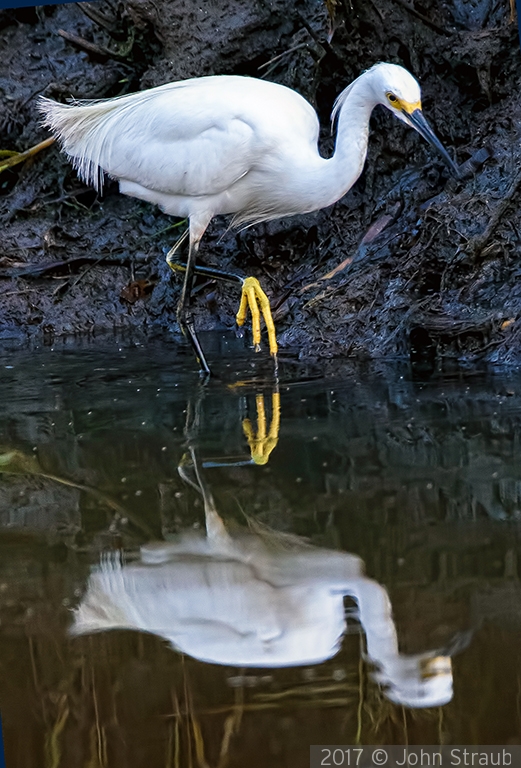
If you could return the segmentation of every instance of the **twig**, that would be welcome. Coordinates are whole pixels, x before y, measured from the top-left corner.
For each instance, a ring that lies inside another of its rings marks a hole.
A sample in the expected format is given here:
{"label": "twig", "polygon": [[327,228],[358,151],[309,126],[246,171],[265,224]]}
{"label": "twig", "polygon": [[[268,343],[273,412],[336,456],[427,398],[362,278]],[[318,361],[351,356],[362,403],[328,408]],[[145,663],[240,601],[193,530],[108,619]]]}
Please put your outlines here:
{"label": "twig", "polygon": [[4,293],[3,292],[3,296],[19,295],[34,292],[39,292],[40,288],[34,288],[32,289],[25,289],[21,290],[11,291]]}
{"label": "twig", "polygon": [[453,32],[447,30],[440,26],[435,22],[430,19],[411,5],[407,0],[393,0],[405,9],[414,16],[430,27],[435,31],[445,36],[452,36]]}
{"label": "twig", "polygon": [[92,21],[107,32],[114,40],[120,41],[124,39],[123,33],[117,26],[114,19],[109,18],[108,16],[94,7],[91,3],[86,2],[77,3],[77,7]]}
{"label": "twig", "polygon": [[[352,271],[355,264],[369,261],[381,250],[394,240],[403,236],[403,232],[393,234],[378,247],[373,246],[374,250],[369,245],[369,249],[365,252],[359,248],[350,261],[348,257],[340,266],[345,276],[335,285],[327,287],[320,293],[308,301],[302,306],[305,310],[313,307],[325,299],[330,298],[344,288],[345,288],[347,277]],[[315,285],[311,284],[302,289],[300,293]],[[332,272],[336,276],[336,269]],[[326,274],[325,278],[331,279]]]}
{"label": "twig", "polygon": [[[48,262],[38,265],[29,265],[25,267],[15,267],[0,269],[0,278],[23,277],[39,277],[43,274],[81,262],[91,262],[95,264],[102,260],[107,264],[114,264],[118,266],[126,265],[133,262],[131,258],[111,258],[110,256],[104,257],[83,255],[60,261]],[[132,259],[144,262],[148,262],[148,257],[137,258],[135,255]]]}
{"label": "twig", "polygon": [[40,152],[42,150],[52,145],[56,140],[52,137],[51,137],[35,145],[24,152],[14,154],[10,157],[0,163],[0,173],[9,168],[21,163]]}
{"label": "twig", "polygon": [[70,282],[72,276],[67,277],[65,283],[61,283],[53,292],[53,296],[55,296],[63,290],[67,288],[71,288],[77,285],[85,276],[90,270],[94,268],[104,260],[103,256],[91,263],[78,275],[74,281]]}
{"label": "twig", "polygon": [[296,45],[273,57],[266,62],[258,66],[258,71],[259,71],[267,67],[276,62],[285,56],[307,46],[307,43],[301,43]]}
{"label": "twig", "polygon": [[482,251],[494,233],[504,214],[509,207],[513,199],[517,194],[521,186],[521,172],[518,172],[501,201],[496,205],[490,216],[489,222],[483,233],[469,240],[462,251],[466,254],[476,256]]}
{"label": "twig", "polygon": [[112,50],[106,47],[89,41],[81,37],[75,35],[64,30],[58,30],[58,34],[73,45],[95,56],[100,57],[103,59],[109,58],[129,64],[128,56]]}
{"label": "twig", "polygon": [[[321,282],[330,280],[331,279],[348,268],[352,263],[360,258],[361,249],[365,246],[369,246],[389,225],[395,221],[402,208],[401,203],[396,202],[391,208],[388,213],[379,217],[368,229],[361,240],[356,252],[352,255],[346,258],[331,271],[317,279],[317,280],[302,287],[299,292],[301,294],[313,288],[320,286]],[[310,307],[315,301],[315,299],[311,299]]]}

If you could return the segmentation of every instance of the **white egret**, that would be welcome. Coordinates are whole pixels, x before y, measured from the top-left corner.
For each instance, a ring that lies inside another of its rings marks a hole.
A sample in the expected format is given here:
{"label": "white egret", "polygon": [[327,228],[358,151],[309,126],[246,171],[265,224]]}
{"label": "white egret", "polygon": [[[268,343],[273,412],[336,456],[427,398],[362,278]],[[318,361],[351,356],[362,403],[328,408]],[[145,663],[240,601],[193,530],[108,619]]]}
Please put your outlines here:
{"label": "white egret", "polygon": [[[318,151],[319,122],[315,111],[301,95],[279,84],[242,76],[211,76],[170,83],[144,91],[106,100],[65,105],[41,98],[40,107],[46,122],[83,179],[99,190],[102,186],[104,172],[119,181],[120,192],[159,205],[165,213],[189,219],[189,252],[178,311],[178,322],[194,347],[202,370],[210,372],[188,312],[189,297],[200,240],[214,215],[234,213],[233,224],[249,224],[317,210],[335,203],[353,186],[362,171],[366,157],[370,114],[379,103],[434,146],[453,170],[458,169],[422,115],[420,85],[410,73],[399,65],[379,63],[359,76],[338,96],[331,117],[338,122],[334,156],[324,159]],[[271,354],[276,357],[277,343],[268,299],[255,278],[238,279],[243,285],[237,324],[243,325],[248,305],[252,314],[253,340],[257,349],[260,342],[260,308],[267,326]],[[179,243],[166,256],[170,267],[177,269],[173,258]]]}
{"label": "white egret", "polygon": [[373,677],[383,688],[388,700],[410,707],[429,707],[445,705],[452,699],[452,668],[450,656],[432,650],[412,655],[400,653],[390,600],[386,588],[365,576],[363,561],[356,555],[319,548],[293,538],[289,548],[281,535],[274,532],[229,534],[216,508],[211,492],[201,484],[207,532],[186,531],[171,542],[150,542],[142,547],[140,561],[122,565],[118,557],[105,557],[91,573],[85,594],[75,612],[72,635],[125,628],[152,633],[167,640],[173,648],[203,661],[229,666],[270,668],[317,664],[333,657],[340,649],[346,626],[345,596],[353,597],[357,605],[356,615],[366,635],[367,657],[376,667]]}

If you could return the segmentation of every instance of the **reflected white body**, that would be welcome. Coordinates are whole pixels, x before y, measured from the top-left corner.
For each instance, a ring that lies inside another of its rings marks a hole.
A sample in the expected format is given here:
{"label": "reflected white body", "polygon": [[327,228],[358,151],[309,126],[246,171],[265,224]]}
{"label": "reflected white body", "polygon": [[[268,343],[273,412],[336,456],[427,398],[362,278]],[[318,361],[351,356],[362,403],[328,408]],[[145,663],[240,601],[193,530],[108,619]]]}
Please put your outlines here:
{"label": "reflected white body", "polygon": [[191,243],[198,242],[213,215],[235,213],[235,222],[252,222],[316,210],[334,203],[350,189],[361,172],[366,158],[370,112],[380,103],[409,125],[401,109],[392,107],[386,95],[391,91],[405,104],[420,104],[420,89],[416,80],[401,66],[382,63],[365,72],[341,93],[335,107],[338,125],[335,153],[331,158],[322,158],[318,150],[319,123],[315,111],[307,101],[290,88],[258,79],[236,76],[212,76],[176,82],[115,99],[69,106],[42,99],[40,104],[47,123],[84,179],[99,188],[104,171],[119,180],[121,192],[159,205],[166,213],[189,218]]}
{"label": "reflected white body", "polygon": [[175,649],[206,662],[245,667],[276,667],[313,664],[329,659],[338,652],[346,626],[343,597],[349,595],[357,602],[359,619],[366,634],[368,658],[377,666],[376,678],[384,687],[387,698],[410,707],[438,706],[452,699],[452,678],[450,658],[437,656],[433,652],[412,656],[400,655],[388,595],[383,587],[363,575],[362,561],[354,555],[310,547],[286,551],[269,546],[259,536],[249,535],[231,539],[214,510],[207,511],[209,536],[184,535],[175,543],[150,544],[142,548],[141,562],[122,566],[118,561],[106,560],[91,574],[86,594],[76,612],[73,633],[83,633],[116,628],[132,628],[156,634],[168,640]]}

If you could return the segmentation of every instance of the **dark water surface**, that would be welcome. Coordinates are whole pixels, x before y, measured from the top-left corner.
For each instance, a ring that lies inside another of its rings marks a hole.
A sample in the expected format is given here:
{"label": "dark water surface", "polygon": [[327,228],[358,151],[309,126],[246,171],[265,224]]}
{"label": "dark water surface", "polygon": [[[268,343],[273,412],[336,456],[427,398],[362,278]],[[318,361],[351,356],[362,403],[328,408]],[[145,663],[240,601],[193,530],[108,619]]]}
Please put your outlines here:
{"label": "dark water surface", "polygon": [[[236,362],[225,346],[211,350],[222,355],[217,378],[202,387],[190,357],[167,344],[132,345],[106,341],[91,346],[0,353],[0,700],[8,767],[280,767],[308,766],[310,744],[521,743],[521,591],[519,569],[521,518],[521,374],[433,376],[428,382],[415,381],[407,367],[345,368],[324,379],[322,371],[282,363],[279,394],[270,385],[270,363]],[[264,408],[267,438],[261,440]]]}

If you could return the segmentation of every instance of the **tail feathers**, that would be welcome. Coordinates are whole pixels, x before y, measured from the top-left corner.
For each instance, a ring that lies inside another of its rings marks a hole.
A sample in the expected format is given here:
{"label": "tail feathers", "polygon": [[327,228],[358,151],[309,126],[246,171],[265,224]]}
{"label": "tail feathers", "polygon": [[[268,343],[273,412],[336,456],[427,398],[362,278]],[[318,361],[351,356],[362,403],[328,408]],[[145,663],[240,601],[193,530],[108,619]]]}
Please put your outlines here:
{"label": "tail feathers", "polygon": [[69,156],[80,177],[87,183],[92,185],[98,191],[102,190],[104,173],[102,163],[102,156],[106,154],[107,144],[110,140],[110,114],[113,110],[113,105],[106,101],[79,103],[72,105],[66,105],[41,97],[38,104],[38,109],[44,116],[43,124],[49,128],[54,136],[60,143],[64,152]]}

